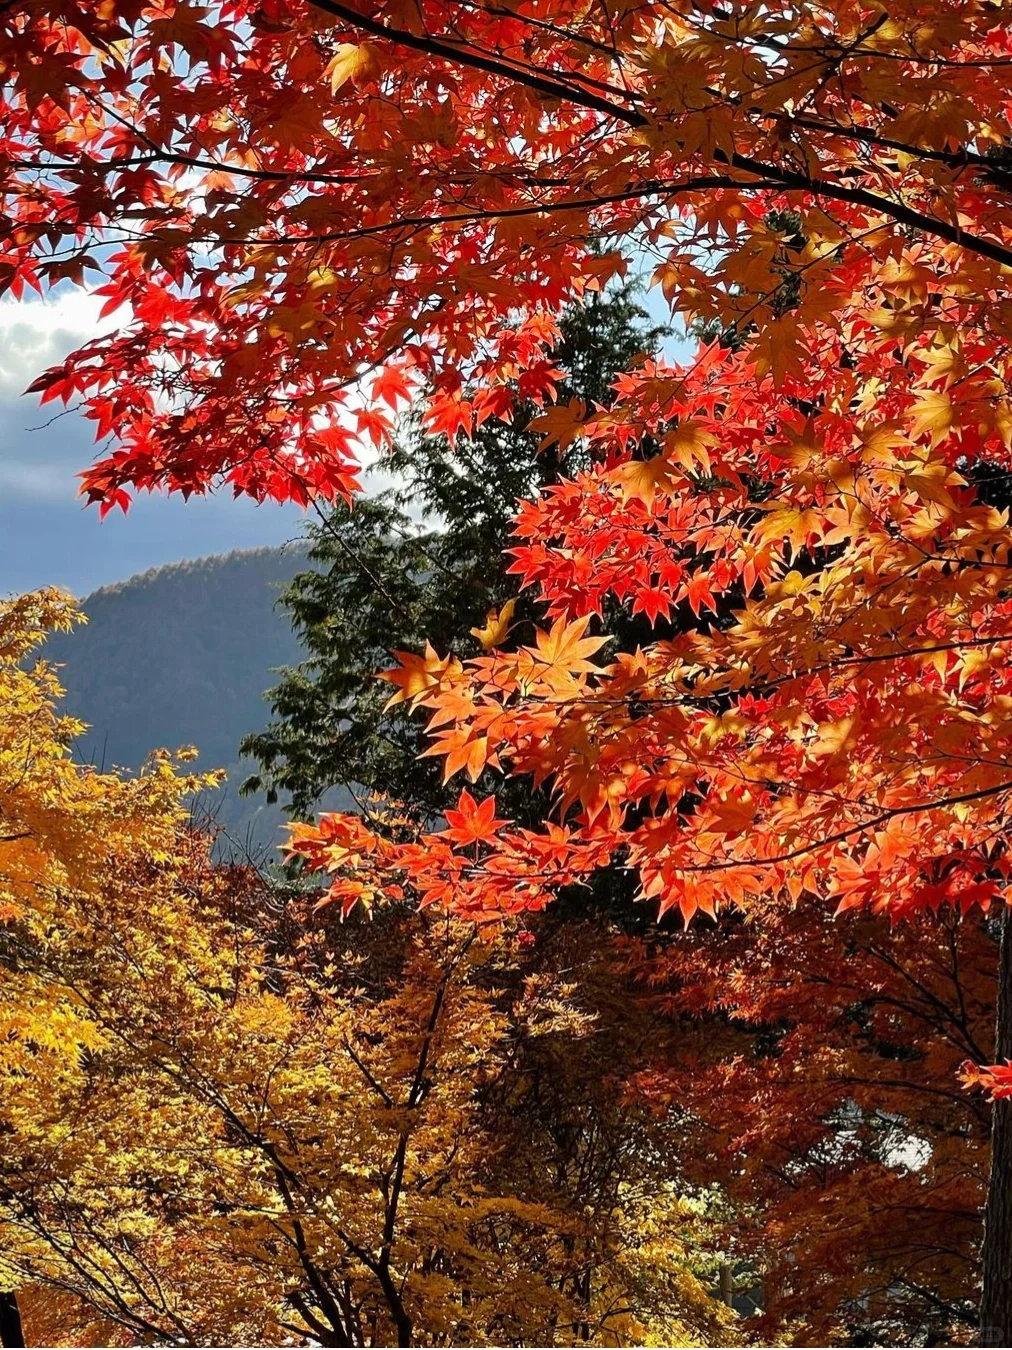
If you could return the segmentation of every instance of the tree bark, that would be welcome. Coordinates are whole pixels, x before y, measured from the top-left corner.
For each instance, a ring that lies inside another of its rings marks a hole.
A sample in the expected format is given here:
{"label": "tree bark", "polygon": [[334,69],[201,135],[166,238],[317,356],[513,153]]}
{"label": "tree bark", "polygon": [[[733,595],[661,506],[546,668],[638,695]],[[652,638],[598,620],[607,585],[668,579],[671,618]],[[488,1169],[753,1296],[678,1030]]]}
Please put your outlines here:
{"label": "tree bark", "polygon": [[20,1312],[16,1293],[12,1291],[0,1292],[0,1344],[4,1347],[25,1347],[25,1342]]}
{"label": "tree bark", "polygon": [[[983,1346],[1007,1346],[1012,1344],[1012,1098],[993,1103],[990,1178],[986,1203],[982,1261],[982,1295],[980,1307],[979,1343]],[[995,1063],[1012,1060],[1012,915],[1006,906],[1002,912],[997,997]]]}
{"label": "tree bark", "polygon": [[734,1286],[732,1269],[729,1261],[722,1261],[719,1270],[719,1279],[720,1299],[727,1307],[733,1309],[734,1293]]}

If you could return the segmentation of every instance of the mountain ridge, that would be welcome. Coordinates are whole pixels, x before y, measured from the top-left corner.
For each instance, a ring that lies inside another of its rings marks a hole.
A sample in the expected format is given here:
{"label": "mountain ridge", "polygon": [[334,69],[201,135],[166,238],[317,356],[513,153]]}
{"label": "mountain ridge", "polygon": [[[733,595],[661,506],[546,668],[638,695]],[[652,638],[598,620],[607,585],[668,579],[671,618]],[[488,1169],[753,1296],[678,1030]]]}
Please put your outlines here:
{"label": "mountain ridge", "polygon": [[304,654],[277,599],[293,575],[309,566],[304,546],[287,545],[237,550],[162,565],[96,589],[80,602],[88,623],[48,639],[44,656],[58,666],[67,711],[89,725],[74,749],[80,757],[101,767],[138,771],[153,750],[193,745],[198,751],[198,768],[223,768],[229,776],[221,794],[205,803],[235,847],[268,853],[279,842],[284,813],[261,795],[240,799],[237,788],[254,766],[239,759],[238,746],[243,735],[260,729],[270,717],[264,694],[276,681],[277,669],[299,663]]}

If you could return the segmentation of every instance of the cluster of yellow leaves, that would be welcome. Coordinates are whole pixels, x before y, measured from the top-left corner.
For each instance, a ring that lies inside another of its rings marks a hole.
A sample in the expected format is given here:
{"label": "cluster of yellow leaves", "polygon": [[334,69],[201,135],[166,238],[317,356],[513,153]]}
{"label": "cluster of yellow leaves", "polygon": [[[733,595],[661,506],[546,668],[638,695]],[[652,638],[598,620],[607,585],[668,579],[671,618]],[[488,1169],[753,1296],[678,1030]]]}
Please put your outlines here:
{"label": "cluster of yellow leaves", "polygon": [[[68,596],[49,589],[0,604],[0,876],[0,921],[27,942],[42,941],[56,929],[73,930],[80,908],[98,895],[118,861],[142,848],[155,863],[167,862],[175,850],[178,832],[185,817],[184,797],[217,779],[178,775],[167,756],[153,759],[148,771],[133,780],[98,772],[73,760],[72,743],[82,724],[60,713],[56,704],[61,692],[56,673],[42,660],[26,663],[48,631],[65,630],[80,618]],[[77,1054],[77,1037],[91,1045],[96,1035],[74,999],[39,988],[28,999],[6,979],[0,982],[1,1060],[12,1069],[41,1054]]]}
{"label": "cluster of yellow leaves", "polygon": [[[517,1061],[520,1045],[563,1047],[587,1032],[591,1019],[572,1004],[574,987],[546,977],[503,995],[511,974],[509,944],[482,942],[467,924],[429,924],[389,909],[356,936],[313,920],[310,902],[268,886],[247,870],[212,863],[208,840],[186,828],[185,799],[204,780],[180,774],[164,756],[136,780],[97,773],[71,760],[52,671],[21,665],[45,630],[71,620],[70,602],[52,593],[14,602],[0,614],[0,685],[5,696],[0,787],[5,834],[0,875],[9,903],[0,934],[4,1055],[0,1062],[0,1287],[56,1291],[57,1299],[28,1298],[28,1316],[55,1318],[77,1343],[279,1343],[292,1338],[354,1345],[547,1343],[585,1325],[589,1338],[610,1345],[623,1328],[679,1325],[700,1342],[717,1336],[722,1316],[701,1279],[707,1264],[690,1218],[637,1264],[631,1244],[613,1235],[612,1204],[559,1184],[559,1166],[546,1158],[514,1171],[516,1113],[481,1105],[512,1100],[533,1069]],[[555,1135],[536,1119],[531,1127],[542,1148]],[[641,1128],[632,1116],[615,1127],[632,1139]],[[665,1220],[648,1205],[660,1244]],[[590,1261],[595,1272],[593,1289],[580,1283]]]}

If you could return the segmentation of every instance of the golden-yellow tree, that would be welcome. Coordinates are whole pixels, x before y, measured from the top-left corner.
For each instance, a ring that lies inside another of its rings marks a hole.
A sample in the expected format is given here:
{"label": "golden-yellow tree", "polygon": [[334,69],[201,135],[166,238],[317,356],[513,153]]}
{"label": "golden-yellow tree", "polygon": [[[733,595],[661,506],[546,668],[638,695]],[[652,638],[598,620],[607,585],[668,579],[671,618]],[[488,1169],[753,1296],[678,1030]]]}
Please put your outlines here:
{"label": "golden-yellow tree", "polygon": [[[561,1072],[566,1045],[590,1036],[603,1009],[577,1000],[550,970],[518,979],[510,937],[455,920],[432,922],[393,906],[373,924],[342,928],[332,908],[314,916],[313,896],[273,891],[248,870],[213,863],[209,839],[187,827],[185,797],[202,784],[162,754],[134,780],[75,764],[67,744],[78,726],[58,715],[56,677],[44,664],[24,665],[43,632],[74,617],[66,598],[48,593],[16,601],[2,611],[4,895],[7,903],[0,939],[4,1032],[0,1175],[0,1280],[9,1289],[30,1288],[29,1313],[77,1341],[207,1344],[308,1340],[330,1345],[485,1343],[720,1339],[723,1315],[708,1290],[704,1207],[679,1188],[678,1172],[644,1173],[640,1158],[672,1126],[639,1107],[622,1112],[607,1092],[587,1095],[583,1074]],[[529,1097],[532,1080],[550,1067],[554,1103]],[[609,1142],[593,1183],[586,1183],[594,1139]],[[520,1126],[539,1142],[518,1159],[514,1148]]]}

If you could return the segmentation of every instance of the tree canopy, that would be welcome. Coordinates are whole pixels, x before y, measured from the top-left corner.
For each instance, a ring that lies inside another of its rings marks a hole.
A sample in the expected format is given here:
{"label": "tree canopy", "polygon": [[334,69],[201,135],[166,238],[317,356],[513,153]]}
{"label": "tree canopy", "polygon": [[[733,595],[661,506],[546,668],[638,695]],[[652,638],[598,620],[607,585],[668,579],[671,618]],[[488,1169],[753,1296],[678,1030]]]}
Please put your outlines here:
{"label": "tree canopy", "polygon": [[[546,444],[588,443],[594,466],[543,494],[520,521],[524,583],[540,591],[560,628],[489,667],[432,666],[458,724],[442,740],[451,770],[500,762],[551,781],[587,818],[565,850],[565,872],[585,870],[619,839],[639,868],[646,893],[689,913],[757,885],[833,892],[844,902],[907,908],[988,900],[1004,888],[1003,857],[989,845],[1006,800],[1004,722],[995,709],[1004,666],[1005,522],[959,478],[965,461],[1007,461],[1005,169],[1007,28],[999,8],[961,3],[926,22],[920,7],[609,8],[388,3],[367,12],[331,4],[158,11],[82,4],[56,17],[13,6],[4,15],[11,84],[4,113],[8,283],[14,290],[101,275],[108,308],[127,307],[125,323],[38,380],[44,397],[76,398],[119,446],[85,474],[87,495],[124,506],[128,486],[202,491],[223,476],[239,491],[283,497],[351,492],[353,439],[388,440],[393,411],[420,394],[426,426],[455,438],[527,401],[551,404],[535,422]],[[673,307],[722,333],[684,370],[648,361],[623,376],[610,408],[554,403],[559,306],[594,291],[643,247],[661,253],[656,275]],[[681,603],[699,615],[725,595],[749,602],[739,624],[595,673],[582,629],[608,594],[654,617]]]}
{"label": "tree canopy", "polygon": [[[303,502],[354,498],[362,446],[388,446],[397,414],[412,406],[426,431],[456,444],[517,416],[567,468],[518,511],[513,575],[541,610],[516,622],[507,600],[482,625],[482,653],[429,642],[397,654],[392,701],[420,712],[446,779],[469,780],[440,818],[416,826],[335,813],[293,830],[292,853],[326,874],[343,911],[405,897],[452,923],[534,914],[603,871],[626,870],[660,913],[855,911],[906,922],[945,911],[1007,913],[1010,718],[1008,512],[993,488],[1010,470],[1012,31],[1007,7],[987,0],[790,2],[402,0],[190,4],[72,0],[55,11],[15,0],[1,12],[0,194],[8,222],[0,265],[8,290],[94,284],[116,324],[34,382],[44,400],[78,401],[107,445],[83,475],[83,493],[106,513],[140,490],[231,491]],[[695,325],[699,347],[684,363],[650,355],[617,374],[609,393],[561,397],[560,318],[646,258],[670,307]],[[1012,1070],[996,1062],[976,1076],[998,1094],[984,1252],[983,1335],[1008,1339],[1012,1316]],[[552,796],[548,817],[509,816],[483,777],[501,770]],[[995,1060],[1012,1061],[1012,925],[1003,918]],[[654,630],[633,646],[606,646],[616,607]]]}
{"label": "tree canopy", "polygon": [[[526,955],[508,936],[398,912],[352,932],[313,914],[313,896],[274,890],[251,869],[213,863],[210,837],[189,826],[184,800],[204,783],[161,756],[133,780],[74,763],[67,745],[77,726],[59,716],[54,673],[42,664],[20,668],[46,630],[73,618],[66,598],[43,592],[0,609],[0,682],[5,708],[0,775],[3,826],[0,1015],[3,1027],[0,1187],[0,1289],[27,1287],[38,1339],[110,1344],[284,1343],[291,1336],[323,1345],[563,1343],[575,1338],[607,1345],[623,1339],[719,1343],[729,1313],[714,1296],[708,1188],[689,1178],[676,1147],[683,1121],[612,1088],[642,1056],[646,1025],[623,1015],[627,974],[608,958],[612,939],[603,927],[559,936]],[[590,965],[580,989],[560,976],[577,949]]]}

